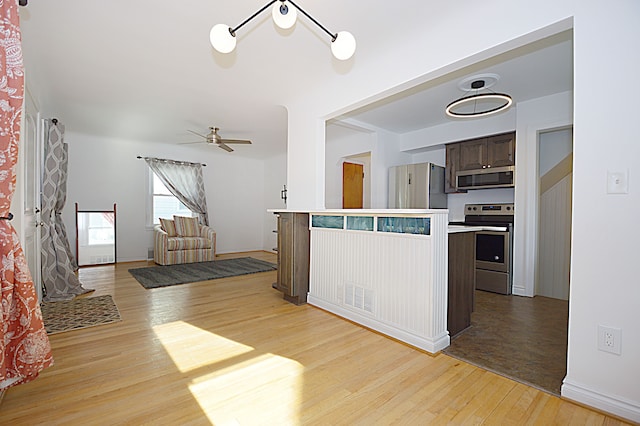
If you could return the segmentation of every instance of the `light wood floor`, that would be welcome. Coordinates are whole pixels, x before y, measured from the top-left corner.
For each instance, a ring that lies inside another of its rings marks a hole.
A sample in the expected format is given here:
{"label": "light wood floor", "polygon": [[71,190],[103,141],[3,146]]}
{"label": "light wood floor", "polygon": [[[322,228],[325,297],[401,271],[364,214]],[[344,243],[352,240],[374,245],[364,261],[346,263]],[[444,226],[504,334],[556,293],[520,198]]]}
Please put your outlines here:
{"label": "light wood floor", "polygon": [[[308,305],[296,306],[283,301],[282,295],[271,288],[277,273],[269,272],[145,291],[126,270],[147,265],[146,261],[81,269],[80,277],[85,286],[97,289],[92,295],[112,294],[123,318],[121,322],[51,336],[55,365],[34,381],[8,390],[0,408],[0,425],[114,425],[257,424],[280,425],[317,424],[333,425],[412,424],[602,424],[613,425],[625,423],[444,355],[431,356]],[[264,251],[220,256],[224,258],[246,255],[275,262],[275,256]]]}

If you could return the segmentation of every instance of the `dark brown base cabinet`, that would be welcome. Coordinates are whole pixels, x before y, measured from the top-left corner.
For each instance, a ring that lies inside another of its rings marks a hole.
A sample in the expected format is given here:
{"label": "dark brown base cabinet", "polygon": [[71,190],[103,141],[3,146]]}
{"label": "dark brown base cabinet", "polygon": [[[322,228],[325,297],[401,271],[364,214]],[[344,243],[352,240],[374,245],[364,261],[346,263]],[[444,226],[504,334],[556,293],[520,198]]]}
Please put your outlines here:
{"label": "dark brown base cabinet", "polygon": [[278,212],[278,262],[277,281],[274,287],[283,293],[284,299],[297,305],[306,303],[309,284],[310,246],[309,213],[300,213]]}
{"label": "dark brown base cabinet", "polygon": [[474,305],[475,279],[475,232],[460,232],[458,233],[450,233],[448,237],[448,312],[447,319],[448,329],[450,337],[454,337],[471,325],[471,315]]}

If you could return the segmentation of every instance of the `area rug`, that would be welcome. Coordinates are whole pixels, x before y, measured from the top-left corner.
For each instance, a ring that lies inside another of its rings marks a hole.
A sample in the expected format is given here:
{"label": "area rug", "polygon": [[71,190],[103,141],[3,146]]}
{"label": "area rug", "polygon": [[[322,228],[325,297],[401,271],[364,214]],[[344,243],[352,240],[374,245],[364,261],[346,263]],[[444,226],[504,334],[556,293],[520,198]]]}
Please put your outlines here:
{"label": "area rug", "polygon": [[248,257],[185,264],[158,266],[130,269],[128,270],[134,278],[144,287],[148,289],[209,280],[276,270],[278,266],[272,263]]}
{"label": "area rug", "polygon": [[79,298],[67,301],[45,302],[41,303],[41,310],[46,331],[49,335],[63,332],[91,327],[116,322],[121,320],[120,314],[117,307],[114,302],[112,296],[107,295],[88,298]]}

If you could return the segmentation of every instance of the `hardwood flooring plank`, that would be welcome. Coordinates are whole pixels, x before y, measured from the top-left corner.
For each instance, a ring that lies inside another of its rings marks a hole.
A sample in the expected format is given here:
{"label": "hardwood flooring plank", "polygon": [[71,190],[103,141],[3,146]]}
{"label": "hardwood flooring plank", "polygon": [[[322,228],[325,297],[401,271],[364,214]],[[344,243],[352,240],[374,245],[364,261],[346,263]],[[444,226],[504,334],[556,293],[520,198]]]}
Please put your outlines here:
{"label": "hardwood flooring plank", "polygon": [[[292,425],[315,424],[349,425],[394,424],[593,424],[619,425],[623,422],[442,354],[432,356],[309,305],[296,306],[287,302],[270,286],[276,278],[276,271],[147,290],[128,273],[129,268],[150,266],[149,261],[83,268],[79,276],[85,286],[96,290],[86,297],[112,294],[123,319],[119,322],[50,336],[55,364],[34,381],[8,390],[0,407],[0,424],[31,425],[152,424],[156,425],[265,424]],[[275,262],[275,255],[266,251],[220,255],[219,259],[245,256]]]}

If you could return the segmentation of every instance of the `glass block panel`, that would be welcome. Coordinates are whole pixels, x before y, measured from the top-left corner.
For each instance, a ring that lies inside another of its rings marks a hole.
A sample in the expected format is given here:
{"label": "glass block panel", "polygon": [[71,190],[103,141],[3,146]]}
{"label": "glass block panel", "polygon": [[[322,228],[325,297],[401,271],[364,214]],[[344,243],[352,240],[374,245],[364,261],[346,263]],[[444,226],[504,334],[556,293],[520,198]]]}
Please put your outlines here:
{"label": "glass block panel", "polygon": [[412,217],[378,217],[378,232],[387,232],[413,234],[430,235],[430,218]]}
{"label": "glass block panel", "polygon": [[347,216],[347,229],[350,230],[373,231],[374,218],[370,216]]}
{"label": "glass block panel", "polygon": [[312,227],[318,228],[322,228],[343,229],[344,227],[344,216],[334,216],[316,215],[312,215]]}

